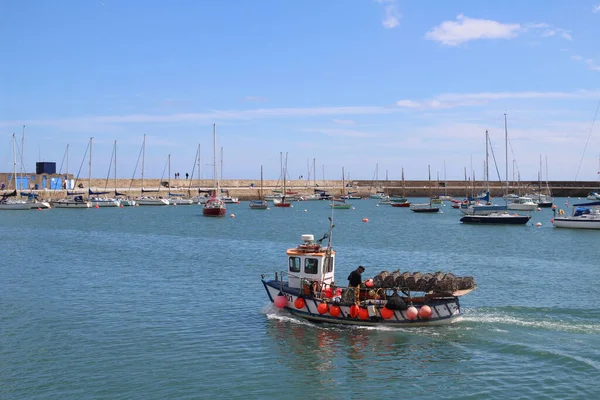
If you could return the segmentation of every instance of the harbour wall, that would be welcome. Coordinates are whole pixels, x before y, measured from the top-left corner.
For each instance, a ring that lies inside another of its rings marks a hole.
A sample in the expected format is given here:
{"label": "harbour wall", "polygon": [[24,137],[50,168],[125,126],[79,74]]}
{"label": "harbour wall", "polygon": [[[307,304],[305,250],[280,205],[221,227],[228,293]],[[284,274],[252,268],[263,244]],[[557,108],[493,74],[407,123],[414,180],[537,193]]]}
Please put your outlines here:
{"label": "harbour wall", "polygon": [[[333,195],[339,195],[350,192],[362,197],[366,197],[379,191],[395,196],[418,197],[428,197],[430,193],[434,195],[445,194],[457,198],[462,198],[485,191],[486,183],[481,181],[460,181],[430,182],[426,180],[401,181],[387,180],[374,181],[370,180],[354,180],[347,183],[347,187],[343,187],[341,180],[320,180],[307,182],[306,180],[287,180],[286,191],[302,194],[313,194],[315,189],[324,190]],[[211,179],[199,180],[173,179],[169,182],[156,179],[144,179],[143,186],[145,190],[160,190],[156,195],[168,197],[169,192],[196,195],[199,188],[207,191],[215,187]],[[599,183],[595,181],[552,181],[547,184],[554,197],[582,197],[593,191],[600,191]],[[259,197],[261,180],[240,179],[220,180],[220,189],[228,191],[230,196],[238,197],[241,201]],[[119,192],[135,197],[142,196],[142,180],[118,179],[116,185]],[[88,181],[80,182],[82,186],[74,189],[87,194],[89,186],[92,190],[114,192],[115,184],[113,180],[99,179],[92,179],[88,188]],[[532,193],[541,190],[538,181],[523,181],[515,183],[509,182],[508,192],[519,194]],[[61,198],[66,196],[66,190],[34,190],[42,199]],[[282,182],[278,180],[264,180],[263,185],[263,194],[267,195],[276,190],[282,190]],[[506,188],[504,182],[489,182],[491,196],[496,197],[502,196]],[[545,192],[545,182],[542,186],[542,192]]]}

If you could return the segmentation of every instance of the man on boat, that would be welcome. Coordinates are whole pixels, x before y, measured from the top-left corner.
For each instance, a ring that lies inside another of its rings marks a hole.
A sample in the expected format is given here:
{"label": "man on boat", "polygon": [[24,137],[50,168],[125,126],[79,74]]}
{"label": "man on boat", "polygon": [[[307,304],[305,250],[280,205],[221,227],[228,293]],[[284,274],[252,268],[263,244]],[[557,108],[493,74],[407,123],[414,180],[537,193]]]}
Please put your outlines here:
{"label": "man on boat", "polygon": [[360,286],[362,282],[362,278],[361,274],[366,270],[363,266],[358,266],[358,268],[350,273],[348,277],[349,284],[348,285],[349,287],[353,287],[355,290],[355,302],[359,303],[360,290]]}

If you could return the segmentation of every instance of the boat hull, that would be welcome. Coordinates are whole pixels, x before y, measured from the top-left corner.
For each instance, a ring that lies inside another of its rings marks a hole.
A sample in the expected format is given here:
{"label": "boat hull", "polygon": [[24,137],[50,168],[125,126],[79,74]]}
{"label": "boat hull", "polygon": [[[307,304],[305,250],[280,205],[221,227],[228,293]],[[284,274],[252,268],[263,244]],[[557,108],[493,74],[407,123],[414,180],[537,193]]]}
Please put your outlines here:
{"label": "boat hull", "polygon": [[[430,318],[425,319],[418,316],[414,319],[409,319],[405,310],[394,310],[390,319],[384,319],[379,312],[383,305],[373,304],[361,307],[375,312],[369,312],[369,317],[365,319],[351,316],[350,309],[351,305],[329,302],[329,306],[337,305],[340,309],[340,316],[332,316],[329,311],[323,314],[319,313],[318,308],[324,301],[320,299],[304,296],[304,307],[297,309],[294,304],[300,296],[299,290],[282,285],[280,281],[262,281],[271,302],[275,303],[275,298],[281,293],[288,299],[284,309],[297,316],[311,321],[347,325],[372,326],[427,326],[448,324],[458,321],[462,314],[458,297],[450,296],[450,297],[428,300],[427,305],[431,308],[432,313]],[[418,309],[426,303],[421,302],[412,304]]]}
{"label": "boat hull", "polygon": [[391,205],[393,207],[407,208],[410,207],[410,203],[408,202],[398,203],[392,202]]}
{"label": "boat hull", "polygon": [[504,216],[482,215],[466,215],[461,218],[460,222],[468,224],[493,224],[516,225],[523,225],[527,223],[531,218],[530,216],[518,216],[508,215]]}
{"label": "boat hull", "polygon": [[559,228],[582,229],[600,229],[600,218],[591,218],[569,217],[555,217],[553,220],[553,226]]}

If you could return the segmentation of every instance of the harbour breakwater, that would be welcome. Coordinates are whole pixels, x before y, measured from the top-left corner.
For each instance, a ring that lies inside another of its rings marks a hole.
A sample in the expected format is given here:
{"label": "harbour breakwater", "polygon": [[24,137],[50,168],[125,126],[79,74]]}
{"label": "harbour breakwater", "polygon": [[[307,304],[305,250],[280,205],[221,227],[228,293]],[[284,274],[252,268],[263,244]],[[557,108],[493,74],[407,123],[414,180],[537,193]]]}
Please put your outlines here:
{"label": "harbour breakwater", "polygon": [[[444,194],[457,198],[464,198],[484,191],[488,183],[481,181],[459,181],[431,182],[424,180],[413,180],[404,182],[396,180],[353,180],[344,186],[341,180],[318,180],[309,182],[305,180],[287,180],[286,191],[296,195],[311,194],[318,190],[326,191],[330,195],[337,196],[349,193],[361,197],[367,197],[377,192],[384,192],[392,196],[425,197]],[[168,181],[157,179],[133,179],[116,179],[116,191],[132,197],[142,196],[142,183],[145,191],[155,191],[150,195],[169,197],[169,192],[195,196],[201,191],[209,191],[215,187],[212,179],[175,179]],[[595,181],[553,181],[541,185],[536,181],[524,181],[520,182],[509,182],[508,192],[518,194],[545,193],[548,189],[554,197],[583,197],[593,191],[600,192],[600,184]],[[220,180],[220,187],[223,192],[243,200],[258,198],[261,190],[261,180],[241,179]],[[73,191],[87,194],[88,189],[95,191],[105,191],[112,194],[115,190],[115,180],[92,179],[88,185],[88,181],[79,182]],[[281,180],[264,180],[262,186],[263,195],[267,195],[284,188]],[[42,199],[57,199],[66,197],[66,190],[46,190],[34,191]],[[501,197],[506,189],[505,182],[489,182],[491,197]]]}

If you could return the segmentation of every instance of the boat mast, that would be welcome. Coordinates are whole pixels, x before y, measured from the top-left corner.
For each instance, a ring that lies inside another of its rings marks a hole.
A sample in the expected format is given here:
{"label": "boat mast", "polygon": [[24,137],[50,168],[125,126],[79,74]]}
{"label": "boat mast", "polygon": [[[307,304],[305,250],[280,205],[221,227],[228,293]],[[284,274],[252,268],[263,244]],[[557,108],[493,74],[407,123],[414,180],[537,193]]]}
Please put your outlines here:
{"label": "boat mast", "polygon": [[485,170],[486,190],[489,194],[490,189],[489,188],[489,150],[488,146],[489,142],[489,133],[487,129],[486,131],[486,149]]}
{"label": "boat mast", "polygon": [[213,173],[214,179],[213,184],[215,188],[215,192],[214,196],[216,197],[218,192],[218,177],[216,153],[216,147],[217,149],[216,140],[216,123],[214,123],[213,126],[213,166],[214,168]]}
{"label": "boat mast", "polygon": [[90,141],[89,145],[90,151],[89,164],[89,168],[88,187],[88,194],[91,189],[91,184],[92,166],[92,143],[93,137],[90,137]]}
{"label": "boat mast", "polygon": [[507,115],[508,114],[504,113],[505,131],[505,169],[506,185],[505,200],[508,205],[508,192],[509,188],[508,183],[508,143],[507,122]]}
{"label": "boat mast", "polygon": [[221,146],[220,161],[220,177],[222,178],[224,176],[223,173],[223,146]]}
{"label": "boat mast", "polygon": [[405,185],[404,170],[402,166],[402,197],[405,198],[406,198],[405,191]]}
{"label": "boat mast", "polygon": [[14,183],[15,190],[17,190],[17,185],[16,166],[16,137],[14,133],[13,134],[12,138],[13,156],[13,174],[12,178]]}
{"label": "boat mast", "polygon": [[[313,186],[316,187],[316,160],[317,159],[313,158]],[[599,160],[600,162],[600,157]]]}
{"label": "boat mast", "polygon": [[114,184],[115,196],[117,192],[117,140],[115,140],[114,143]]}
{"label": "boat mast", "polygon": [[69,177],[68,173],[69,169],[69,144],[67,144],[66,153],[66,178],[67,182],[66,183],[65,188],[68,192],[69,186]]}
{"label": "boat mast", "polygon": [[168,156],[168,179],[169,193],[171,189],[171,174],[170,163],[170,159],[171,155],[169,153]]}
{"label": "boat mast", "polygon": [[22,138],[21,157],[20,170],[22,178],[24,175],[24,145],[25,129],[25,125],[23,125],[22,134]]}
{"label": "boat mast", "polygon": [[142,191],[143,193],[144,183],[144,171],[145,153],[145,148],[146,138],[146,134],[144,134],[142,150],[142,159],[141,178],[142,179],[141,186]]}
{"label": "boat mast", "polygon": [[428,165],[429,183],[429,203],[430,207],[428,208],[432,208],[431,190],[431,180],[430,165]]}
{"label": "boat mast", "polygon": [[260,189],[259,198],[261,201],[264,200],[263,197],[263,165],[261,165],[261,184]]}

